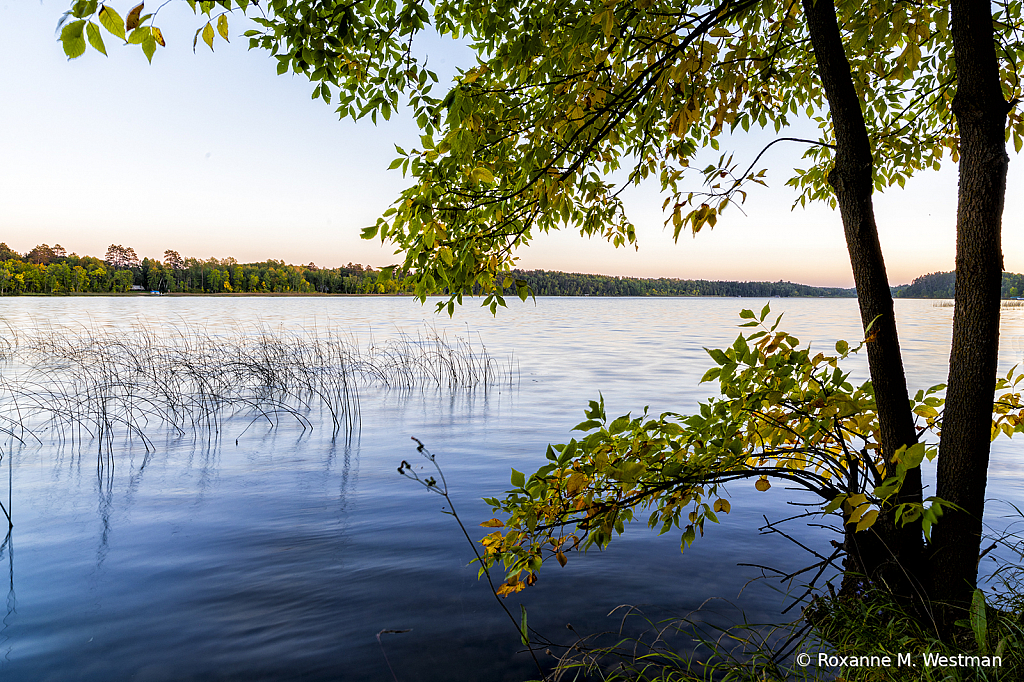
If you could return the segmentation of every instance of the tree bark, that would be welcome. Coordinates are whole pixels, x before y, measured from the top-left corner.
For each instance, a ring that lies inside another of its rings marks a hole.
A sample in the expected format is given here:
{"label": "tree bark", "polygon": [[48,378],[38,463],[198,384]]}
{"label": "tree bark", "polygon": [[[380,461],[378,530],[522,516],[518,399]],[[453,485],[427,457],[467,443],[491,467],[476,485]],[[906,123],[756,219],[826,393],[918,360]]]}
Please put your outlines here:
{"label": "tree bark", "polygon": [[[853,271],[862,321],[865,329],[870,325],[874,339],[867,344],[868,362],[879,417],[881,446],[888,470],[893,472],[892,457],[900,447],[914,444],[917,440],[902,361],[891,294],[873,212],[873,159],[863,113],[844,49],[833,0],[802,0],[819,73],[829,106],[836,142],[835,164],[827,179],[836,193]],[[847,532],[847,548],[867,576],[885,582],[897,594],[909,597],[919,592],[915,577],[920,575],[923,546],[920,528],[915,524],[897,528],[891,513],[884,513],[876,524],[875,535]],[[921,501],[920,469],[909,472],[896,503]]]}
{"label": "tree bark", "polygon": [[968,606],[976,583],[990,445],[990,436],[997,363],[1002,266],[1001,225],[1008,161],[1004,138],[1008,105],[1001,91],[990,4],[979,0],[952,0],[951,25],[958,87],[952,105],[960,136],[960,177],[957,220],[956,290],[950,367],[939,452],[937,496],[962,508],[964,512],[948,511],[936,526],[933,547],[934,595],[947,606],[942,621],[947,632]]}

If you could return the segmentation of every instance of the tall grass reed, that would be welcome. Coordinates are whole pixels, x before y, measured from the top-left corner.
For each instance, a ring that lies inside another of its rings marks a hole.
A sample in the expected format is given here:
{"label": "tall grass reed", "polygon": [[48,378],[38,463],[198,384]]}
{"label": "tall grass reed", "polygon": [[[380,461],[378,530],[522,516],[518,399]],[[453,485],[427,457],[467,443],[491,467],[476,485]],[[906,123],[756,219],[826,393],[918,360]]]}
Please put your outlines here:
{"label": "tall grass reed", "polygon": [[318,422],[329,424],[334,437],[351,434],[360,425],[359,390],[364,387],[464,389],[515,381],[514,359],[504,368],[482,347],[463,337],[450,338],[431,329],[361,345],[351,335],[313,329],[299,332],[277,331],[264,327],[221,335],[183,324],[161,334],[139,324],[126,331],[53,326],[10,331],[0,343],[0,432],[22,442],[95,443],[99,453],[110,455],[116,439],[141,443],[148,451],[153,447],[152,434],[162,428],[179,437],[222,439],[226,421],[242,425],[236,439],[257,422],[275,426],[288,419],[306,430]]}

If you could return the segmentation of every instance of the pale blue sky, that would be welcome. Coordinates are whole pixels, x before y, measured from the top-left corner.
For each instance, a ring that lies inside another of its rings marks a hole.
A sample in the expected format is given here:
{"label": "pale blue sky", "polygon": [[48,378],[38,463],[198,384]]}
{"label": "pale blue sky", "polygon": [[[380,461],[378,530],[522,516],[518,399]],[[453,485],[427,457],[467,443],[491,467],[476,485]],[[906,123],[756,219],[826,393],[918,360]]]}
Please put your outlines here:
{"label": "pale blue sky", "polygon": [[[339,122],[332,108],[310,98],[311,86],[301,77],[275,76],[275,63],[263,52],[247,52],[244,38],[191,52],[192,34],[201,23],[181,0],[172,1],[159,15],[168,44],[149,66],[140,51],[107,41],[108,59],[93,51],[69,63],[55,39],[54,26],[69,3],[64,0],[0,0],[0,239],[19,252],[43,242],[83,254],[102,255],[111,242],[133,247],[142,256],[161,257],[166,248],[202,258],[233,256],[243,262],[273,258],[332,267],[353,261],[380,266],[397,262],[392,248],[358,239],[359,228],[371,224],[406,184],[399,172],[385,170],[394,155],[393,144],[415,146],[416,128],[400,117],[383,124]],[[768,155],[770,189],[750,193],[745,215],[733,211],[712,231],[674,243],[662,227],[661,200],[654,185],[629,192],[628,205],[640,238],[639,252],[581,238],[574,232],[544,236],[520,255],[522,267],[649,277],[790,280],[819,285],[853,285],[838,214],[822,206],[790,212],[794,193],[783,185],[801,150],[778,145]],[[950,163],[939,173],[927,173],[908,182],[907,189],[877,196],[876,206],[891,282],[903,283],[922,273],[953,268],[956,170]],[[1024,272],[1024,239],[1018,218],[1024,205],[1024,175],[1012,155],[1004,228],[1005,268]],[[430,66],[449,74],[462,50],[440,44]],[[749,143],[748,157],[753,156],[766,137]],[[236,20],[231,35],[238,36],[244,28]]]}

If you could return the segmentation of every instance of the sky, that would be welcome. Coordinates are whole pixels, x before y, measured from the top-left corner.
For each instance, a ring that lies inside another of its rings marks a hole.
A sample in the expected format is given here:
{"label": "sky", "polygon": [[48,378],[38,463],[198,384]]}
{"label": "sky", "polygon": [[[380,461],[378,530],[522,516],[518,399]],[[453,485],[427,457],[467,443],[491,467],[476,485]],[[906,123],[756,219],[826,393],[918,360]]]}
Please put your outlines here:
{"label": "sky", "polygon": [[[102,257],[110,243],[133,247],[141,257],[161,258],[166,248],[199,258],[232,256],[242,263],[272,259],[331,267],[357,262],[378,267],[400,262],[392,246],[360,239],[360,229],[373,223],[407,184],[400,171],[387,171],[396,145],[415,147],[418,134],[410,119],[399,116],[375,126],[369,121],[339,121],[332,107],[310,97],[312,86],[302,76],[276,76],[276,62],[263,51],[248,51],[241,20],[231,23],[232,44],[218,40],[213,53],[202,45],[193,54],[192,35],[202,23],[181,0],[174,0],[161,9],[158,22],[168,43],[149,65],[139,49],[120,46],[105,34],[109,58],[91,50],[77,60],[67,61],[54,30],[68,0],[0,0],[0,240],[22,253],[41,243],[62,245],[69,252]],[[784,184],[803,150],[784,142],[765,154],[769,186],[751,192],[742,212],[730,210],[714,229],[674,241],[663,225],[662,198],[655,185],[632,188],[625,194],[628,214],[637,227],[640,249],[621,248],[568,231],[540,236],[520,254],[519,267],[626,276],[735,280],[787,280],[821,286],[853,286],[839,214],[823,205],[791,210],[796,193]],[[948,161],[941,171],[922,173],[900,188],[876,196],[876,214],[891,284],[903,284],[924,273],[954,269],[957,167]],[[1003,243],[1006,270],[1024,273],[1024,240],[1019,217],[1024,206],[1024,171],[1011,151]],[[426,47],[444,86],[469,53],[457,44],[435,40]],[[737,159],[752,159],[771,137],[762,134],[740,144]],[[131,2],[114,2],[124,16]]]}

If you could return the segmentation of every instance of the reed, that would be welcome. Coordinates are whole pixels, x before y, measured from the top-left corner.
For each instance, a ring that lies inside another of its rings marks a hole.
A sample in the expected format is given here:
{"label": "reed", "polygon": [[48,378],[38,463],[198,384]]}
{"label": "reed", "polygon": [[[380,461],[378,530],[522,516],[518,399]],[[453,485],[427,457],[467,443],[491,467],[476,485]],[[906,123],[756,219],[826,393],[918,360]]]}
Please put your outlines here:
{"label": "reed", "polygon": [[179,326],[161,334],[139,324],[127,330],[69,328],[50,325],[11,331],[0,343],[0,432],[21,441],[96,444],[98,452],[110,454],[116,442],[129,441],[153,449],[153,434],[167,429],[177,437],[220,439],[227,424],[240,425],[236,439],[257,422],[276,428],[284,420],[297,424],[305,431],[320,423],[329,424],[334,437],[351,434],[360,425],[359,390],[373,386],[395,389],[433,388],[446,390],[469,389],[515,381],[513,360],[504,371],[483,345],[428,329],[364,345],[337,331],[284,332],[264,327],[221,335],[191,326]]}
{"label": "reed", "polygon": [[[1010,300],[1001,300],[1001,308],[1020,308],[1024,307],[1024,300],[1016,300],[1010,299]],[[941,300],[934,303],[932,307],[950,308],[955,307],[954,301],[950,300]]]}

